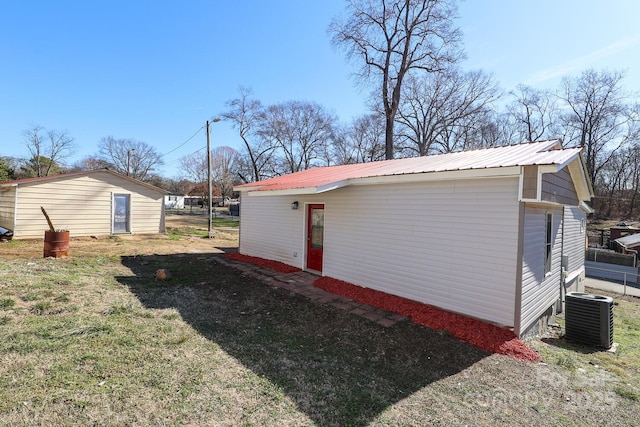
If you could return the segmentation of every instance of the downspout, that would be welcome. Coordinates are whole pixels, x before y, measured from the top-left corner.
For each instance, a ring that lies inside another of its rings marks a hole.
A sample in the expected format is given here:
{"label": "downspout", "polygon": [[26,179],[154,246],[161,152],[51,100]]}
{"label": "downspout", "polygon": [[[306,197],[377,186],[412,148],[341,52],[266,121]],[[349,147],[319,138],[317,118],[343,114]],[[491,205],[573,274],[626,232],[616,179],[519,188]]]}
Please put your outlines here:
{"label": "downspout", "polygon": [[625,250],[628,252],[633,252],[634,254],[634,267],[638,268],[637,267],[637,264],[638,250],[629,249],[625,247]]}
{"label": "downspout", "polygon": [[241,240],[242,229],[242,225],[241,227],[242,222],[241,218],[243,209],[242,208],[242,202],[243,196],[245,193],[241,191],[239,195],[238,201],[240,206],[239,213],[238,211],[239,216],[238,221],[239,219],[238,236],[238,253],[242,253],[241,247],[241,243],[242,239]]}
{"label": "downspout", "polygon": [[523,259],[524,242],[525,204],[524,202],[519,202],[518,236],[517,252],[516,259],[516,282],[514,300],[515,300],[514,315],[514,332],[519,338],[521,333],[522,289]]}
{"label": "downspout", "polygon": [[636,267],[637,267],[637,263],[638,251],[639,250],[629,249],[625,245],[618,242],[615,242],[622,246],[626,252],[633,252],[634,254],[634,259],[633,266]]}
{"label": "downspout", "polygon": [[565,281],[567,272],[564,265],[565,234],[566,224],[566,210],[563,205],[562,226],[561,251],[561,270],[560,279],[559,298],[556,304],[556,313],[562,313],[563,309],[564,298],[565,290]]}

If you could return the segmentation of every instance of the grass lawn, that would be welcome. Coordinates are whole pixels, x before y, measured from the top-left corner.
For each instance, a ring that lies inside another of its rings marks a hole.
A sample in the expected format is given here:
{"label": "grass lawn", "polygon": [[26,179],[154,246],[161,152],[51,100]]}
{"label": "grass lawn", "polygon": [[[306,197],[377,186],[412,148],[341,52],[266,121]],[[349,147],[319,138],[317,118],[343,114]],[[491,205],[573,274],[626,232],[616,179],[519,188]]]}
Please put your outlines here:
{"label": "grass lawn", "polygon": [[[42,259],[42,241],[0,243],[0,425],[168,425],[256,426],[474,425],[636,425],[640,415],[640,304],[631,298],[615,298],[615,340],[619,345],[617,353],[600,352],[556,338],[528,341],[543,357],[543,363],[522,362],[505,356],[486,354],[441,332],[431,330],[403,321],[390,328],[261,282],[215,261],[225,249],[233,247],[233,236],[223,234],[207,240],[188,230],[204,228],[181,220],[164,237],[72,239],[69,259]],[[157,268],[170,269],[173,278],[163,283],[154,279]]]}

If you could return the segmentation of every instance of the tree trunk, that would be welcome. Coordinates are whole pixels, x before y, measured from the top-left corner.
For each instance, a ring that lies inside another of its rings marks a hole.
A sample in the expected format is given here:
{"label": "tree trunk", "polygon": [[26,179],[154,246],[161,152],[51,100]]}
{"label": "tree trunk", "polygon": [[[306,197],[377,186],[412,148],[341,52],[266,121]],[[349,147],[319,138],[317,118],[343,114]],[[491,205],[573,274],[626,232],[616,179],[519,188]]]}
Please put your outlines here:
{"label": "tree trunk", "polygon": [[394,158],[394,143],[393,139],[394,133],[394,118],[389,114],[386,118],[385,143],[385,156],[386,160],[390,160]]}

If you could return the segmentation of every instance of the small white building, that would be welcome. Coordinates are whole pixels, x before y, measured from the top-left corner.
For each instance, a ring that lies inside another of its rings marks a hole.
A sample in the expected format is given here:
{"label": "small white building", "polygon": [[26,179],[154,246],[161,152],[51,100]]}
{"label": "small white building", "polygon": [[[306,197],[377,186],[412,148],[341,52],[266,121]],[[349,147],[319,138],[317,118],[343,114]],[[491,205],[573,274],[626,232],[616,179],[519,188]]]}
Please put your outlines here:
{"label": "small white building", "polygon": [[167,191],[119,173],[104,169],[36,178],[31,178],[0,183],[0,226],[12,230],[14,239],[42,238],[45,230],[50,229],[40,207],[44,207],[56,228],[69,230],[72,237],[94,235],[125,234],[152,234],[165,232],[165,223],[163,199]]}
{"label": "small white building", "polygon": [[185,209],[185,198],[188,197],[184,195],[170,194],[166,194],[164,197],[164,205],[165,209]]}
{"label": "small white building", "polygon": [[560,141],[554,140],[512,146],[361,164],[318,168],[235,187],[241,194],[240,253],[274,260],[355,284],[411,299],[510,328],[520,336],[535,334],[554,311],[567,289],[583,289],[587,203],[594,195],[579,148],[562,149]]}

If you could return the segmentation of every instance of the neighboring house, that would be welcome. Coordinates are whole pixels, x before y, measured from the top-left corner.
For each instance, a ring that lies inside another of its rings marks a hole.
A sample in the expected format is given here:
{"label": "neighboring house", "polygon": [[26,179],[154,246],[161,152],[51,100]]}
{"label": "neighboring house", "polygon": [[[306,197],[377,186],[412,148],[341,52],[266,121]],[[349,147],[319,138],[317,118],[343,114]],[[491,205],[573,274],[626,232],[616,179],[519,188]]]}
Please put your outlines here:
{"label": "neighboring house", "polygon": [[243,254],[274,260],[355,284],[397,295],[511,328],[520,336],[535,334],[553,314],[565,291],[584,289],[584,251],[586,244],[586,216],[591,210],[585,203],[594,195],[579,148],[562,149],[559,140],[430,156],[351,165],[318,168],[235,187],[241,193],[242,213],[239,251]]}
{"label": "neighboring house", "polygon": [[[609,229],[610,233],[609,241],[611,243],[623,237],[631,235],[640,233],[640,228],[636,227],[626,224],[622,223]],[[615,249],[612,244],[609,249]]]}
{"label": "neighboring house", "polygon": [[184,209],[185,205],[185,198],[188,197],[184,195],[168,194],[164,196],[164,207],[167,209]]}
{"label": "neighboring house", "polygon": [[191,207],[195,206],[204,207],[206,206],[206,202],[203,200],[205,199],[200,196],[190,196],[188,195],[185,199],[184,203],[186,207],[187,206],[191,206]]}
{"label": "neighboring house", "polygon": [[14,239],[41,238],[49,228],[40,207],[44,207],[56,228],[70,230],[70,236],[104,235],[123,233],[148,234],[165,232],[165,224],[163,200],[166,191],[128,176],[104,169],[37,178],[33,178],[4,182],[0,182],[0,226],[12,230]]}
{"label": "neighboring house", "polygon": [[640,233],[632,234],[619,238],[615,240],[621,252],[627,254],[633,254],[637,255],[640,250]]}

